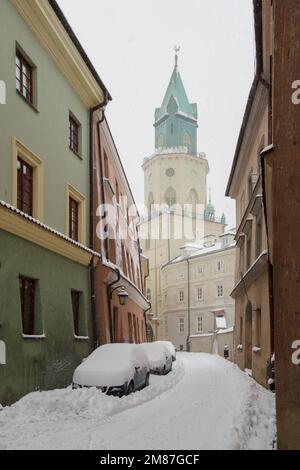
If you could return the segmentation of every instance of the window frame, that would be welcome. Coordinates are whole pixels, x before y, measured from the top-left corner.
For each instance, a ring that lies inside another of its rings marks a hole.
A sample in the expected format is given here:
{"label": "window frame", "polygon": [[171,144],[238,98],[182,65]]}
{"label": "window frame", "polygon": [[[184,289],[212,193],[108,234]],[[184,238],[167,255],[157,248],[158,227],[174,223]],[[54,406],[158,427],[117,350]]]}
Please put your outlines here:
{"label": "window frame", "polygon": [[[27,277],[28,276],[19,275],[19,288],[21,308],[22,330],[22,334],[25,336],[35,336],[35,331],[36,317],[35,319],[36,311],[36,300],[37,282],[35,279]],[[31,284],[33,293],[32,297],[30,300],[30,321],[31,327],[30,331],[25,331],[24,327],[25,311],[25,291],[29,286],[25,287],[25,284]]]}
{"label": "window frame", "polygon": [[[185,319],[184,317],[180,317],[178,320],[178,333],[180,334],[184,334],[185,332]],[[181,328],[183,325],[183,329]]]}
{"label": "window frame", "polygon": [[85,208],[86,204],[86,200],[84,196],[76,189],[70,184],[66,184],[66,215],[65,228],[65,232],[68,238],[70,238],[70,206],[69,204],[70,198],[78,203],[78,238],[77,242],[84,245],[86,244],[86,210]]}
{"label": "window frame", "polygon": [[[15,61],[16,71],[15,75],[16,85],[16,90],[19,95],[31,106],[35,106],[34,99],[34,72],[35,68],[32,63],[20,49],[19,47],[16,47]],[[29,88],[24,85],[24,76],[28,80],[29,84]],[[17,75],[17,68],[20,74],[20,79]],[[24,71],[24,68],[29,73],[29,77]],[[24,90],[28,91],[24,95]],[[17,86],[18,82],[20,86]],[[18,59],[19,65],[17,62]]]}
{"label": "window frame", "polygon": [[13,136],[12,141],[12,198],[11,202],[14,207],[18,208],[18,159],[22,160],[33,169],[33,184],[32,199],[33,197],[32,206],[32,217],[42,222],[43,221],[44,197],[43,160],[30,150],[21,142],[14,137]]}
{"label": "window frame", "polygon": [[[33,176],[34,172],[34,168],[19,156],[18,155],[17,162],[17,208],[21,211],[25,213],[30,216],[33,216],[33,201],[34,181]],[[24,187],[26,184],[26,180],[30,187],[28,192],[29,196],[28,209],[25,208],[26,203],[24,200],[24,196],[26,192]],[[25,178],[26,173],[24,173],[24,169],[30,174]]]}
{"label": "window frame", "polygon": [[[81,128],[82,128],[81,124],[71,111],[69,111],[69,149],[77,156],[81,158]],[[74,130],[76,131],[74,135]],[[75,138],[74,140],[74,136],[75,134]]]}

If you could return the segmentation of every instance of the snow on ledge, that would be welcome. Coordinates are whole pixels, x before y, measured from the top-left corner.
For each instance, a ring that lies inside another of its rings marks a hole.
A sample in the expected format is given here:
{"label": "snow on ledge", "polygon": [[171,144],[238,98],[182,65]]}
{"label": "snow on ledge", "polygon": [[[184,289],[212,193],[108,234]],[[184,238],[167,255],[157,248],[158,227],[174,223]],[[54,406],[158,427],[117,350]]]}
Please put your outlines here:
{"label": "snow on ledge", "polygon": [[236,349],[240,351],[244,350],[243,349],[243,345],[241,344],[239,344]]}
{"label": "snow on ledge", "polygon": [[261,351],[261,348],[256,346],[252,348],[252,351],[255,353],[257,353]]}
{"label": "snow on ledge", "polygon": [[13,206],[2,200],[0,200],[0,206],[4,207],[12,212],[17,214],[30,222],[55,235],[61,238],[75,246],[83,250],[96,257],[101,258],[100,254],[90,249],[86,246],[80,243],[75,241],[67,236],[32,217]]}

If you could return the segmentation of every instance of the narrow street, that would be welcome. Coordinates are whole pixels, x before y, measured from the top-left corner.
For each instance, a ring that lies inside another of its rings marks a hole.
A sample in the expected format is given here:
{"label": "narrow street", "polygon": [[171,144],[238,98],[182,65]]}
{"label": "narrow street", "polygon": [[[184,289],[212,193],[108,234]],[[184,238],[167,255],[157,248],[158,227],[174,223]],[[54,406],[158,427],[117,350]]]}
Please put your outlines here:
{"label": "narrow street", "polygon": [[94,449],[98,450],[115,449],[174,449],[272,449],[272,443],[275,436],[275,403],[274,396],[260,386],[235,366],[219,357],[205,354],[196,354],[179,353],[172,372],[167,377],[151,376],[149,388],[122,399],[105,396],[95,389],[71,391],[71,388],[47,392],[38,392],[28,395],[11,407],[3,408],[0,412],[0,449]]}

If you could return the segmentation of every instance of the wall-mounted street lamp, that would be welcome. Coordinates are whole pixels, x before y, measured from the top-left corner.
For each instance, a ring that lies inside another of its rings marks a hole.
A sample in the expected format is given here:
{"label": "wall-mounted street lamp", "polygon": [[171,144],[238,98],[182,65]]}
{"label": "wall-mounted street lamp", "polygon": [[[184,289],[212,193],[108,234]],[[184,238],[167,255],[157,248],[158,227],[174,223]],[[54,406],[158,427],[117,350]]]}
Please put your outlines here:
{"label": "wall-mounted street lamp", "polygon": [[119,302],[121,306],[124,306],[129,295],[126,290],[124,286],[118,286],[111,290],[110,295],[111,300],[112,298],[113,292],[118,289],[119,290],[118,294],[117,294],[119,298]]}

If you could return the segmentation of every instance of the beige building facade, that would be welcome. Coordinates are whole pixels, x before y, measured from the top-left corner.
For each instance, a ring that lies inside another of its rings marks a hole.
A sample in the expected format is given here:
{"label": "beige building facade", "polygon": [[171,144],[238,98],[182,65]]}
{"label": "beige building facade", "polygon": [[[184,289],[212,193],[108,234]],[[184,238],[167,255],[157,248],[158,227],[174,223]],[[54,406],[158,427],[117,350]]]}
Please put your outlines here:
{"label": "beige building facade", "polygon": [[[235,299],[235,361],[242,370],[246,369],[250,371],[254,379],[262,385],[266,387],[271,384],[270,369],[270,364],[272,353],[272,328],[269,285],[270,279],[269,256],[262,188],[262,177],[261,152],[269,144],[270,92],[265,79],[257,72],[250,92],[227,188],[226,195],[230,197],[236,201],[236,215],[237,229],[236,240],[237,246],[236,253],[235,286],[231,296]],[[259,46],[257,52],[258,69],[261,59],[261,51]],[[269,31],[264,31],[265,41],[269,43]],[[260,26],[256,21],[256,31],[257,41]]]}
{"label": "beige building facade", "polygon": [[218,237],[206,237],[201,245],[185,245],[181,250],[181,255],[165,265],[161,267],[162,290],[162,301],[161,320],[163,327],[163,334],[166,339],[173,342],[178,350],[190,350],[196,352],[219,353],[223,355],[225,342],[223,346],[223,352],[218,346],[218,332],[228,333],[228,346],[232,355],[233,346],[232,342],[234,321],[234,301],[230,296],[234,283],[235,251],[234,232],[228,232]]}

